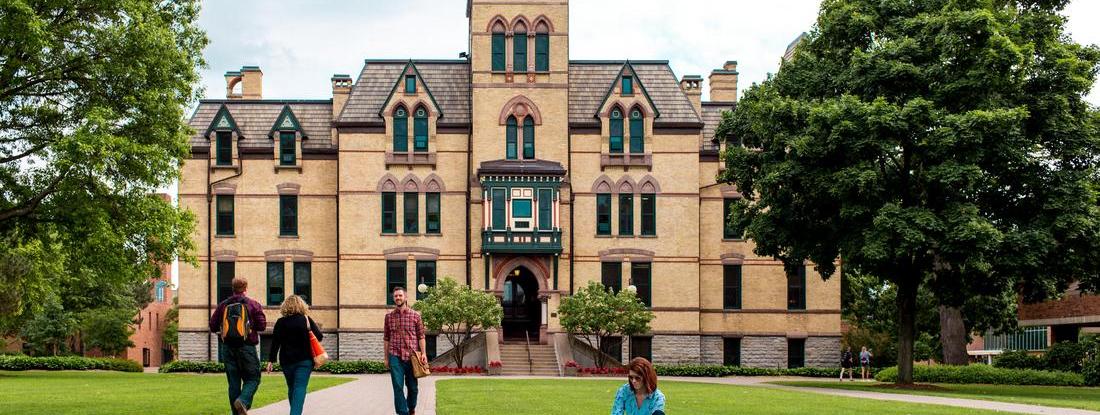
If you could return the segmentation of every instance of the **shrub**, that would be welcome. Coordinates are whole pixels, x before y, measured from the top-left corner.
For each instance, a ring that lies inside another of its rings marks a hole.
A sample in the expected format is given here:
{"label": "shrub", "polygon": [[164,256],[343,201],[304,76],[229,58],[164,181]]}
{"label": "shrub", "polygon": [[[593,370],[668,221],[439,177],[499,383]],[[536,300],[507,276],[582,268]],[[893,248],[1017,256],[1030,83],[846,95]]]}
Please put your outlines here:
{"label": "shrub", "polygon": [[1082,374],[1084,382],[1087,386],[1100,386],[1100,358],[1095,358],[1083,365]]}
{"label": "shrub", "polygon": [[176,373],[180,372],[201,373],[221,373],[225,371],[224,364],[217,362],[189,361],[178,360],[163,364],[159,370],[162,373]]}
{"label": "shrub", "polygon": [[2,355],[0,359],[0,370],[20,371],[25,370],[103,370],[127,372],[142,372],[142,366],[136,362],[124,359],[104,358],[91,358],[76,356],[31,357],[20,355]]}
{"label": "shrub", "polygon": [[996,357],[993,363],[995,367],[1009,369],[1021,369],[1046,370],[1046,363],[1044,358],[1032,355],[1023,350],[1012,350],[1007,351]]}
{"label": "shrub", "polygon": [[1046,362],[1046,369],[1071,372],[1080,372],[1082,368],[1082,363],[1085,358],[1085,347],[1081,344],[1073,342],[1060,342],[1051,346],[1044,355]]}
{"label": "shrub", "polygon": [[815,368],[809,367],[789,369],[769,368],[757,368],[734,366],[704,365],[655,365],[658,376],[712,377],[735,376],[793,376],[816,377],[838,377],[840,368]]}
{"label": "shrub", "polygon": [[[1031,370],[1027,369],[1012,369],[998,368],[982,364],[974,364],[966,366],[950,366],[946,365],[932,366],[914,366],[913,381],[918,382],[935,383],[970,384],[1029,385],[1064,386],[1084,386],[1084,378],[1079,374],[1068,372]],[[881,382],[897,382],[897,367],[892,367],[880,371],[874,378]]]}
{"label": "shrub", "polygon": [[[326,363],[316,370],[318,372],[325,372],[333,374],[373,374],[386,373],[387,371],[381,362],[369,361],[337,361],[333,360]],[[161,366],[160,373],[177,373],[181,372],[196,373],[220,373],[224,372],[224,364],[217,362],[187,361],[174,361]],[[281,370],[280,365],[276,362],[273,366],[273,370],[277,371]]]}

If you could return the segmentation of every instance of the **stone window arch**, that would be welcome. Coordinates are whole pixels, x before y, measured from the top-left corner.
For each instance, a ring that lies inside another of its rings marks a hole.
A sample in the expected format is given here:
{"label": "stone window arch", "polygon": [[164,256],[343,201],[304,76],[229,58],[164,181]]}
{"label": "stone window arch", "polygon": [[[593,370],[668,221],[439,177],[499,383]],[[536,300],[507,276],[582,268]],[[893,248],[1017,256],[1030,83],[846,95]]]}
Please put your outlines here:
{"label": "stone window arch", "polygon": [[614,187],[610,179],[606,175],[602,175],[593,183],[592,188],[592,193],[611,193]]}
{"label": "stone window arch", "polygon": [[380,192],[397,192],[397,185],[398,181],[396,177],[391,174],[387,174],[379,180],[377,190]]}
{"label": "stone window arch", "polygon": [[402,192],[406,192],[419,193],[421,188],[421,181],[416,176],[412,174],[408,174],[402,181]]}
{"label": "stone window arch", "polygon": [[424,181],[424,185],[423,187],[426,192],[444,192],[445,188],[443,184],[443,180],[439,176],[434,173],[428,175]]}
{"label": "stone window arch", "polygon": [[639,185],[640,193],[652,193],[657,194],[661,193],[660,185],[656,179],[650,175],[646,175],[639,181]]}
{"label": "stone window arch", "polygon": [[635,194],[636,185],[632,178],[628,176],[623,176],[616,184],[616,189],[618,193],[623,194]]}

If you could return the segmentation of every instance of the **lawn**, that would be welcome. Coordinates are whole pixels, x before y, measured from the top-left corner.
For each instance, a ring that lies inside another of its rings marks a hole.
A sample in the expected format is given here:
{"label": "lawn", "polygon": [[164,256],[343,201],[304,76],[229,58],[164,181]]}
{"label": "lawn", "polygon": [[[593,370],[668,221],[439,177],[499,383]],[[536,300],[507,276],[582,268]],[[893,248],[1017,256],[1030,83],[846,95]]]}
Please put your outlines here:
{"label": "lawn", "polygon": [[[0,371],[0,414],[40,415],[71,414],[156,414],[160,415],[177,414],[224,414],[229,412],[225,375],[123,373],[119,372],[38,371],[14,372]],[[258,407],[286,399],[286,385],[282,375],[264,375],[253,406]],[[354,379],[326,376],[313,376],[308,389],[314,391],[341,384]]]}
{"label": "lawn", "polygon": [[933,384],[940,390],[900,390],[887,387],[893,384],[855,382],[847,383],[816,381],[781,381],[772,383],[789,386],[814,387],[894,393],[913,394],[985,400],[1024,404],[1028,404],[1100,411],[1100,388],[1041,386],[987,385]]}
{"label": "lawn", "polygon": [[[507,408],[510,415],[531,414],[562,414],[575,415],[608,413],[616,391],[624,382],[620,380],[542,380],[448,379],[438,381],[436,385],[437,412],[441,415],[480,415],[502,413],[500,408]],[[659,386],[666,396],[666,412],[673,414],[844,414],[910,414],[915,415],[948,414],[994,414],[998,412],[972,410],[952,407],[854,399],[810,393],[802,393],[769,388],[683,382],[660,382]]]}

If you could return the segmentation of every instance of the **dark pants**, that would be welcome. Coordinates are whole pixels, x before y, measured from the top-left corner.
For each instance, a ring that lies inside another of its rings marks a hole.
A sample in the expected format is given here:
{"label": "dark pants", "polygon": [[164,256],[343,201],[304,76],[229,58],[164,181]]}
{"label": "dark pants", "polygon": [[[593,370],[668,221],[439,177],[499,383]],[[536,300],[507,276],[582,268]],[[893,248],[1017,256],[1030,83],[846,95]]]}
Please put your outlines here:
{"label": "dark pants", "polygon": [[[394,407],[398,415],[407,415],[416,408],[418,392],[418,380],[414,375],[411,361],[402,361],[398,356],[392,355],[388,355],[392,385],[394,396]],[[408,392],[407,399],[404,392],[405,387]]]}
{"label": "dark pants", "polygon": [[251,408],[253,398],[261,381],[261,372],[256,345],[237,346],[223,345],[223,361],[228,382],[228,396],[231,409],[234,401],[239,399],[247,408]]}
{"label": "dark pants", "polygon": [[309,379],[313,368],[313,364],[312,360],[302,360],[302,361],[283,366],[282,369],[288,388],[288,398],[290,405],[290,415],[301,415],[303,410]]}

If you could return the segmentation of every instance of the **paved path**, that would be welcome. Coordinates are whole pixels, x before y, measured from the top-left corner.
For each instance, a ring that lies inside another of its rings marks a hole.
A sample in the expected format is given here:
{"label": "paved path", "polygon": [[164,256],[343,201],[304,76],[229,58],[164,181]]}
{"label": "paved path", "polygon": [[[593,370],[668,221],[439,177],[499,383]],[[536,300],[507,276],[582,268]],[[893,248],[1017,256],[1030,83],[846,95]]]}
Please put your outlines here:
{"label": "paved path", "polygon": [[[949,406],[1028,414],[1089,415],[1100,415],[1100,412],[1066,408],[1059,408],[971,399],[831,389],[784,386],[766,383],[783,380],[806,380],[806,378],[760,377],[701,378],[694,377],[662,377],[661,380],[763,387],[802,392],[809,392],[846,397]],[[322,415],[381,415],[392,414],[392,395],[388,374],[376,375],[354,375],[355,381],[308,394],[304,413]],[[419,382],[420,391],[417,411],[418,415],[435,415],[435,380],[449,377],[429,376]],[[254,415],[283,415],[290,411],[286,400],[249,412]],[[607,378],[592,377],[564,379],[558,377],[510,376],[503,379],[560,379],[564,381],[602,380]],[[477,377],[468,377],[464,379],[480,379]]]}

